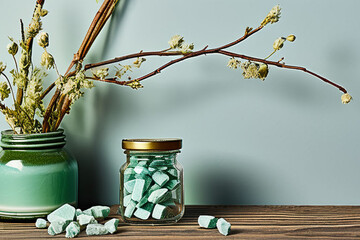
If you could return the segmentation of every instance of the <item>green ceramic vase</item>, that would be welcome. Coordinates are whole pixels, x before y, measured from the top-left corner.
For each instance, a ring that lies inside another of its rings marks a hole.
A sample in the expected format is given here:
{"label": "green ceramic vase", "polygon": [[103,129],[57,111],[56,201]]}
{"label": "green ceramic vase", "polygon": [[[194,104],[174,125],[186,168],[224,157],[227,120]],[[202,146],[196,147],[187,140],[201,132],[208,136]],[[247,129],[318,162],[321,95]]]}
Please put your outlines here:
{"label": "green ceramic vase", "polygon": [[1,141],[0,145],[3,149],[0,153],[0,218],[15,219],[30,219],[44,216],[60,206],[66,203],[73,205],[77,205],[78,181],[78,167],[75,158],[64,148],[65,144],[65,137],[63,129],[55,132],[35,134],[14,134],[12,130],[8,130],[1,133]]}

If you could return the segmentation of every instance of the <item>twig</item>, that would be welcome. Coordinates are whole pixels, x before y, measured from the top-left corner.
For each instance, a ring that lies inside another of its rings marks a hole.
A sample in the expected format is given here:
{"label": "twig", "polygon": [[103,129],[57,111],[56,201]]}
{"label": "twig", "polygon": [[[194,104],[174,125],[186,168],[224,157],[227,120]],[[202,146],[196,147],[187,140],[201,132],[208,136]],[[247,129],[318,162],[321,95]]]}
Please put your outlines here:
{"label": "twig", "polygon": [[[85,57],[93,43],[108,19],[111,15],[113,11],[118,0],[105,0],[96,14],[79,49],[71,62],[64,76],[65,78],[74,73],[70,72],[72,68],[77,62],[81,62]],[[49,121],[50,115],[54,106],[58,101],[58,98],[61,96],[59,88],[57,90],[51,101],[48,106],[46,112],[44,116],[43,127],[43,132],[47,132],[49,129]],[[55,131],[60,124],[64,116],[68,111],[71,101],[67,96],[62,103],[58,103],[60,106],[55,108],[61,109],[61,111],[55,125]],[[51,89],[56,86],[52,83],[45,91],[42,95],[42,97],[45,97],[47,93],[51,91]]]}

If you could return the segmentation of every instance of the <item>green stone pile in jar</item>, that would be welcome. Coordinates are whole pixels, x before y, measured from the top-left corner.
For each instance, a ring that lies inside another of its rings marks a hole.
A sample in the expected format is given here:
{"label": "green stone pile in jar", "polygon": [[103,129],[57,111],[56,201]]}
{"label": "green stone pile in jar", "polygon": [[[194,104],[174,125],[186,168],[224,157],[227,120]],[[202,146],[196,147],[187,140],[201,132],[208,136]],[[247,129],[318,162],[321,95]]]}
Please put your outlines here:
{"label": "green stone pile in jar", "polygon": [[148,153],[142,156],[141,154],[131,156],[129,165],[124,169],[122,181],[123,185],[120,203],[122,208],[122,214],[124,218],[130,222],[136,222],[138,219],[151,221],[173,219],[177,216],[182,213],[183,199],[182,200],[181,172],[174,164],[173,160],[177,151],[176,153],[163,155],[158,153],[152,156]]}

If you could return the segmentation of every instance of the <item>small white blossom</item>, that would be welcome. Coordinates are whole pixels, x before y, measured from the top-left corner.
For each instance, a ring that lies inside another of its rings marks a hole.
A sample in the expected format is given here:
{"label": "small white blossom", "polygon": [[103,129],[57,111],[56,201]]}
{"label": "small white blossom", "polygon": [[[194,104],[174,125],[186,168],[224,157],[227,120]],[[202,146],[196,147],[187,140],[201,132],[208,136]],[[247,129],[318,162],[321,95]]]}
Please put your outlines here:
{"label": "small white blossom", "polygon": [[258,76],[261,80],[265,80],[266,76],[267,77],[269,69],[268,71],[268,65],[263,63],[261,63],[258,69]]}
{"label": "small white blossom", "polygon": [[183,54],[185,54],[191,52],[192,52],[192,51],[194,48],[194,44],[182,44],[181,48],[180,49]]}
{"label": "small white blossom", "polygon": [[184,41],[183,37],[179,35],[174,35],[170,40],[168,43],[169,43],[171,49],[179,48],[183,45],[182,44]]}
{"label": "small white blossom", "polygon": [[27,29],[27,38],[34,37],[37,35],[42,28],[42,24],[40,18],[42,14],[42,8],[40,4],[37,4],[34,12],[33,15],[31,22],[28,28]]}
{"label": "small white blossom", "polygon": [[44,9],[41,9],[40,14],[41,17],[44,17],[48,14],[48,10]]}
{"label": "small white blossom", "polygon": [[94,72],[95,71],[92,71],[93,75],[98,78],[102,79],[106,79],[104,78],[110,74],[108,72],[109,68],[101,68],[103,69],[99,69]]}
{"label": "small white blossom", "polygon": [[54,67],[55,61],[52,55],[46,51],[44,51],[41,57],[41,61],[40,64],[46,68],[49,69],[53,67]]}
{"label": "small white blossom", "polygon": [[274,23],[278,22],[281,14],[281,7],[280,9],[279,5],[277,5],[273,7],[270,11],[266,17],[262,22],[261,25],[264,26],[269,23]]}
{"label": "small white blossom", "polygon": [[296,38],[294,34],[293,36],[292,34],[288,36],[287,36],[286,40],[291,42],[295,41]]}
{"label": "small white blossom", "polygon": [[246,62],[241,64],[241,67],[243,71],[243,75],[245,79],[256,78],[258,78],[258,69],[256,65],[254,63],[250,62]]}
{"label": "small white blossom", "polygon": [[241,62],[238,60],[234,58],[231,58],[228,62],[227,66],[232,69],[237,69],[239,65]]}
{"label": "small white blossom", "polygon": [[6,64],[5,64],[2,62],[0,62],[0,74],[2,74],[2,73],[6,68]]}
{"label": "small white blossom", "polygon": [[10,91],[8,84],[5,82],[0,82],[0,97],[1,101],[2,101],[7,98],[9,97]]}
{"label": "small white blossom", "polygon": [[141,64],[145,61],[147,60],[144,58],[137,58],[133,63],[134,67],[140,68]]}
{"label": "small white blossom", "polygon": [[343,104],[347,104],[348,103],[352,100],[352,96],[347,93],[346,93],[342,95],[341,98]]}
{"label": "small white blossom", "polygon": [[41,32],[39,35],[38,39],[38,43],[40,47],[44,48],[48,47],[49,43],[49,38],[48,33],[44,32]]}
{"label": "small white blossom", "polygon": [[75,79],[69,78],[67,82],[64,85],[62,91],[63,94],[67,94],[71,91],[76,87],[76,84],[74,80]]}
{"label": "small white blossom", "polygon": [[282,37],[281,37],[277,39],[276,39],[273,44],[274,51],[275,50],[280,50],[282,48],[284,43],[286,39]]}
{"label": "small white blossom", "polygon": [[139,88],[143,88],[143,87],[142,83],[141,85],[139,81],[135,81],[131,82],[127,84],[125,84],[133,89],[138,90]]}
{"label": "small white blossom", "polygon": [[245,79],[249,79],[251,78],[264,80],[267,76],[268,72],[268,68],[267,64],[260,63],[260,64],[249,61],[247,62],[241,63],[241,65],[240,65],[243,71],[243,73],[242,73]]}
{"label": "small white blossom", "polygon": [[8,44],[7,47],[8,53],[14,56],[18,51],[18,45],[14,42],[12,42]]}

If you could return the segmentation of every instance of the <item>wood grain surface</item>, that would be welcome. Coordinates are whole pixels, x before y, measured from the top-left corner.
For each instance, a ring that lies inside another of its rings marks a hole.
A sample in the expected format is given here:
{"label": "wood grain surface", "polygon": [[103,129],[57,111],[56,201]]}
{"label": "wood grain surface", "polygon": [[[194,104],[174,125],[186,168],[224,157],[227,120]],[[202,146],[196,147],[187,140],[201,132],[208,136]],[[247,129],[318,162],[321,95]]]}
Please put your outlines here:
{"label": "wood grain surface", "polygon": [[[121,222],[116,233],[112,235],[96,236],[87,236],[83,230],[78,238],[83,239],[135,239],[139,240],[146,239],[191,239],[305,239],[360,239],[360,206],[186,206],[185,215],[177,224],[165,226],[142,226],[126,225]],[[48,235],[46,229],[36,229],[33,223],[0,222],[0,239],[46,239],[65,238],[64,234],[53,236]],[[198,216],[204,214],[224,218],[232,224],[231,234],[227,236],[223,236],[215,229],[203,229],[198,226],[197,221]],[[115,213],[118,206],[113,206],[111,210],[112,214],[109,218],[118,217]]]}

